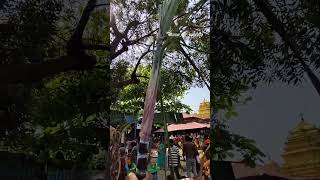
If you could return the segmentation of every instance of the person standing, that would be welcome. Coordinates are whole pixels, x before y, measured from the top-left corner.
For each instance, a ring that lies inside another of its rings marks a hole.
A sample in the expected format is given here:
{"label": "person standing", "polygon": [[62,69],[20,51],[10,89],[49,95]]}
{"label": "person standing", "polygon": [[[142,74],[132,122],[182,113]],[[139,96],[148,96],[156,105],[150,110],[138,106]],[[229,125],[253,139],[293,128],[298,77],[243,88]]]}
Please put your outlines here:
{"label": "person standing", "polygon": [[147,168],[148,174],[149,172],[152,176],[152,180],[158,180],[158,172],[160,169],[159,165],[158,167],[155,159],[156,158],[151,158],[150,163]]}
{"label": "person standing", "polygon": [[208,154],[209,153],[205,153],[204,158],[204,163],[203,167],[204,177],[205,180],[210,180],[211,178],[211,176],[210,167],[211,169],[210,164],[210,160]]}
{"label": "person standing", "polygon": [[179,172],[179,170],[180,160],[178,147],[175,144],[173,140],[174,139],[170,139],[169,143],[170,143],[169,161],[169,165],[172,176],[175,172],[176,178],[176,179],[180,179],[181,178]]}
{"label": "person standing", "polygon": [[136,164],[132,161],[132,154],[128,154],[127,159],[126,169],[126,173],[127,175],[132,172],[132,173],[136,173],[137,169],[137,168]]}
{"label": "person standing", "polygon": [[158,153],[157,164],[160,168],[161,169],[165,169],[165,165],[166,153],[166,149],[165,145],[161,142]]}
{"label": "person standing", "polygon": [[133,163],[137,164],[137,156],[138,152],[137,145],[135,141],[134,141],[131,143],[132,147],[131,153],[132,155],[132,159]]}
{"label": "person standing", "polygon": [[190,177],[191,177],[190,173],[191,171],[193,175],[196,180],[198,175],[197,170],[197,158],[199,155],[199,154],[195,145],[192,141],[192,138],[188,136],[185,137],[186,141],[183,145],[183,156],[184,156],[186,160],[187,176]]}
{"label": "person standing", "polygon": [[122,142],[120,149],[119,148],[120,154],[120,170],[118,180],[125,180],[126,174],[126,149],[124,144]]}

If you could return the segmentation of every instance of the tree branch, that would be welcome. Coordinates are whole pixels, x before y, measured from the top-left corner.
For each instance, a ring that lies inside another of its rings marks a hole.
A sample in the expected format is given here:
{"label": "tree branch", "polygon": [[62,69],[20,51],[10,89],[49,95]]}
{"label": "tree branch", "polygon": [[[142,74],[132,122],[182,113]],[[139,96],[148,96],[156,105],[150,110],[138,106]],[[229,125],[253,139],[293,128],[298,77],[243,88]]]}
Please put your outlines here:
{"label": "tree branch", "polygon": [[124,52],[126,52],[128,50],[128,46],[133,45],[137,43],[143,39],[151,36],[151,34],[152,36],[155,31],[156,33],[156,30],[154,30],[152,31],[146,35],[134,40],[128,41],[123,41],[122,44],[122,48],[117,51],[113,53],[112,54],[112,49],[111,52],[111,57],[110,59],[111,61],[120,55]]}
{"label": "tree branch", "polygon": [[[89,0],[82,14],[78,24],[75,30],[68,43],[68,55],[57,58],[53,60],[41,63],[33,64],[24,64],[0,65],[0,82],[9,84],[12,83],[24,83],[38,81],[46,77],[63,72],[74,70],[85,70],[93,68],[96,63],[96,59],[93,57],[85,54],[83,50],[84,45],[82,44],[82,40],[83,32],[90,17],[91,12],[95,9],[96,0]],[[103,47],[96,46],[97,47],[101,48]],[[90,46],[87,47],[90,48]]]}
{"label": "tree branch", "polygon": [[103,50],[110,51],[110,46],[106,45],[97,45],[87,44],[85,45],[84,43],[83,47],[84,49],[91,50]]}
{"label": "tree branch", "polygon": [[93,68],[96,63],[95,58],[87,55],[83,55],[81,56],[63,56],[53,60],[42,63],[33,64],[1,65],[0,68],[0,82],[8,84],[15,83],[22,83],[20,82],[26,83],[31,82],[38,81],[46,77],[56,74],[72,70],[84,70]]}
{"label": "tree branch", "polygon": [[147,51],[142,54],[138,60],[138,61],[133,71],[131,76],[136,75],[136,70],[137,72],[138,67],[140,64],[142,59],[150,52],[151,52],[151,48],[152,44],[148,47]]}
{"label": "tree branch", "polygon": [[73,34],[70,39],[69,43],[68,44],[68,54],[79,53],[80,47],[82,45],[82,41],[83,33],[88,22],[91,14],[94,9],[95,9],[96,1],[97,0],[89,0],[83,12],[76,28]]}
{"label": "tree branch", "polygon": [[110,4],[109,3],[101,3],[103,4],[98,4],[94,6],[96,7],[106,6],[110,6]]}
{"label": "tree branch", "polygon": [[181,52],[192,66],[198,74],[199,76],[205,84],[207,87],[209,91],[211,91],[210,87],[205,78],[202,74],[201,72],[194,62],[189,56],[185,50],[184,51],[183,47],[180,46],[180,50]]}
{"label": "tree branch", "polygon": [[181,45],[188,48],[195,50],[199,52],[205,53],[209,53],[209,51],[205,51],[198,49],[198,48],[187,45],[185,42],[179,44]]}
{"label": "tree branch", "polygon": [[320,96],[320,81],[317,76],[313,73],[309,66],[306,64],[307,60],[303,57],[302,57],[300,49],[294,41],[293,37],[291,37],[291,34],[287,32],[286,28],[283,24],[272,11],[271,9],[271,5],[267,2],[259,0],[254,0],[254,2],[266,18],[273,28],[281,37],[284,41],[291,49],[293,51],[294,55],[299,61],[304,70],[307,74],[313,85],[317,91]]}
{"label": "tree branch", "polygon": [[[135,44],[144,39],[150,36],[157,31],[158,31],[159,28],[157,28],[146,35],[143,36],[135,40],[127,41],[126,43],[122,43],[122,45],[124,45],[120,50],[116,51],[116,50],[122,39],[128,39],[127,36],[128,33],[131,28],[136,26],[139,24],[141,24],[141,22],[139,22],[133,21],[128,24],[124,33],[121,33],[116,26],[115,17],[112,13],[111,16],[110,25],[114,32],[115,36],[115,38],[110,45],[111,57],[110,61],[111,60],[113,60],[124,52],[128,50],[128,46]],[[188,12],[181,14],[174,18],[174,21],[183,17],[191,14],[195,11],[199,10],[207,1],[206,0],[202,0],[199,2]]]}
{"label": "tree branch", "polygon": [[111,54],[114,54],[117,48],[123,37],[119,30],[118,29],[116,24],[115,15],[111,13],[110,20],[110,26],[113,31],[113,32],[115,35],[115,39],[111,42],[110,47]]}
{"label": "tree branch", "polygon": [[148,50],[142,54],[137,62],[133,71],[131,74],[130,79],[128,80],[123,81],[119,82],[116,82],[110,87],[115,88],[122,88],[128,85],[135,84],[139,84],[140,82],[139,78],[137,77],[150,78],[148,77],[139,75],[139,77],[136,73],[137,70],[139,65],[140,65],[142,59],[150,52],[151,52],[151,48],[152,44],[148,47]]}
{"label": "tree branch", "polygon": [[110,60],[111,61],[120,55],[128,50],[128,46],[126,42],[123,42],[122,44],[122,48],[119,50],[113,53],[111,53]]}
{"label": "tree branch", "polygon": [[131,79],[119,82],[113,82],[111,83],[111,87],[114,88],[120,89],[126,86],[133,84],[139,84],[140,82],[141,81],[137,78],[132,79],[131,77]]}

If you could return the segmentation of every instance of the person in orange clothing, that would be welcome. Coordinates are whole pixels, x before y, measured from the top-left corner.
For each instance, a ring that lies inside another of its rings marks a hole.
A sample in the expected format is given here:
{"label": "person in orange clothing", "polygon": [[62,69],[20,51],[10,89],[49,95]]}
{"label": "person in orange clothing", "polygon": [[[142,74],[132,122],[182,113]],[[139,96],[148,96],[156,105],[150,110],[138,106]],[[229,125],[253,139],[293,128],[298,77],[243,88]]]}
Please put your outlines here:
{"label": "person in orange clothing", "polygon": [[203,170],[204,178],[205,180],[209,180],[211,179],[210,164],[210,158],[208,158],[208,154],[209,155],[207,151],[204,155],[204,159],[203,163],[204,162],[203,166]]}

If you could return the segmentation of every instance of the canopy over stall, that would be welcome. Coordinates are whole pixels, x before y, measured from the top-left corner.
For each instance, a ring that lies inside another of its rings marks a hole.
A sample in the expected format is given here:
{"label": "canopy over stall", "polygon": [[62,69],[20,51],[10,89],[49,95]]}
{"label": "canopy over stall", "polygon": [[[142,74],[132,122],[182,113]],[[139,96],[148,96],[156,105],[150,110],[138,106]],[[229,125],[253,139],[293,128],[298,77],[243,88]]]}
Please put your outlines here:
{"label": "canopy over stall", "polygon": [[[168,125],[168,132],[181,131],[186,130],[199,129],[210,128],[210,124],[205,123],[189,122],[190,123],[176,124],[172,124]],[[164,132],[164,129],[162,128],[156,131],[155,132],[155,133],[159,133]]]}

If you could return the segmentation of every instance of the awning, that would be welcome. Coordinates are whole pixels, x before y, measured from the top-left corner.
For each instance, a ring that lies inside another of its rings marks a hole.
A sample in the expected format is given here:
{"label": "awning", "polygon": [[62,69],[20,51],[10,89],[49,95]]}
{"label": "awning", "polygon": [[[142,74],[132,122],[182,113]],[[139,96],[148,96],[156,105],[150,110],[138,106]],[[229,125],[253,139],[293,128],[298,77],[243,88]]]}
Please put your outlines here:
{"label": "awning", "polygon": [[[191,123],[176,124],[172,124],[168,125],[168,132],[179,131],[186,130],[197,129],[210,128],[210,124],[205,123],[189,122]],[[164,132],[164,129],[162,128],[156,131],[155,132],[155,133]]]}

